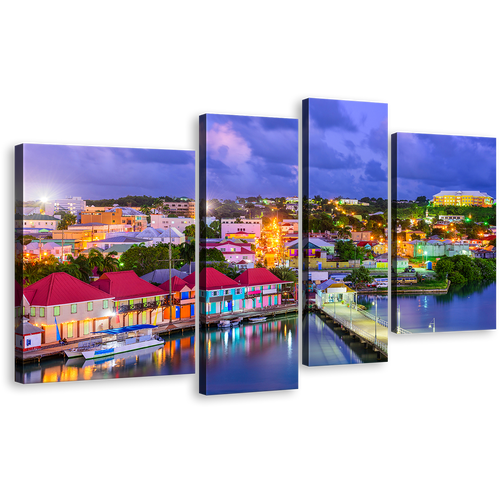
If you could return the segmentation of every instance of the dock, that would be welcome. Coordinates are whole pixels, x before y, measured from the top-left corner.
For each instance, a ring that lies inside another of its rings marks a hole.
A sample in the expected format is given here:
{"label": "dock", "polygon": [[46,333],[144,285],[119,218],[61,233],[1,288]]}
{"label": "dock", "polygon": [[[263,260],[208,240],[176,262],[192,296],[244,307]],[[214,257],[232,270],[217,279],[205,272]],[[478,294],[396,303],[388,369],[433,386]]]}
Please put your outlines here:
{"label": "dock", "polygon": [[298,304],[294,303],[278,307],[274,307],[254,309],[246,312],[236,312],[233,314],[221,314],[205,316],[200,319],[202,327],[209,328],[217,325],[218,322],[222,320],[232,320],[239,319],[248,320],[249,318],[263,316],[267,318],[274,318],[278,316],[293,314],[298,313]]}
{"label": "dock", "polygon": [[[108,335],[101,335],[97,334],[67,340],[67,345],[62,345],[55,343],[45,344],[39,349],[33,350],[23,353],[15,350],[15,359],[16,363],[29,363],[31,362],[38,363],[43,359],[52,357],[65,356],[64,351],[73,347],[77,346],[79,342],[90,340],[97,340]],[[195,327],[195,319],[190,319],[185,321],[173,322],[171,327],[168,322],[157,325],[153,330],[153,334],[162,336],[176,334],[182,334],[191,331],[194,333]]]}
{"label": "dock", "polygon": [[359,310],[354,307],[348,307],[340,303],[335,304],[327,303],[321,308],[313,307],[314,310],[329,317],[343,329],[347,330],[353,336],[358,338],[361,343],[369,346],[383,357],[388,358],[388,322],[380,318],[376,319],[373,315],[362,310]]}
{"label": "dock", "polygon": [[[67,345],[62,345],[55,343],[45,344],[41,348],[23,353],[15,350],[15,359],[16,363],[38,363],[43,359],[52,357],[65,356],[64,351],[73,347],[77,346],[79,342],[90,340],[97,340],[105,336],[97,334],[71,339],[67,339]],[[253,317],[264,315],[269,318],[285,315],[294,314],[298,312],[298,305],[295,303],[283,306],[259,309],[241,313],[217,315],[212,315],[202,321],[205,327],[215,326],[222,319],[229,320],[239,318],[247,319]],[[167,322],[160,324],[153,330],[153,334],[164,336],[169,336],[175,334],[183,334],[187,332],[194,332],[196,323],[194,318],[190,318],[189,320],[174,322],[171,325]]]}

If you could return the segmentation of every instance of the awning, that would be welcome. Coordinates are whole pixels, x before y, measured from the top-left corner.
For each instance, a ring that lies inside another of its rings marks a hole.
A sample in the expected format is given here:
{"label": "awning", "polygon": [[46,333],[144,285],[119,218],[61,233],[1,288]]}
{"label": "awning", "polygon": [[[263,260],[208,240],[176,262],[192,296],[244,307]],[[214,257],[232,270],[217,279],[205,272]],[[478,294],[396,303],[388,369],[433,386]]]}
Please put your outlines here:
{"label": "awning", "polygon": [[123,327],[118,328],[92,332],[90,333],[97,334],[105,334],[112,335],[145,329],[151,328],[155,328],[157,327],[155,325],[145,324],[142,325],[134,325]]}

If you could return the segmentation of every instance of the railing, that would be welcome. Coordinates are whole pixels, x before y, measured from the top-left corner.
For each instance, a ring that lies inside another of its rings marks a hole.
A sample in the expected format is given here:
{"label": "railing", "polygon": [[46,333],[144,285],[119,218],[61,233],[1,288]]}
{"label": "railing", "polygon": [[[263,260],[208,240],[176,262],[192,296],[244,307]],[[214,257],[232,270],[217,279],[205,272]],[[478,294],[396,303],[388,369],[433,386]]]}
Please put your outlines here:
{"label": "railing", "polygon": [[[375,336],[367,332],[358,326],[351,324],[350,320],[342,318],[333,314],[333,311],[329,311],[328,314],[334,318],[339,323],[360,336],[367,340],[371,343],[379,348],[383,352],[389,356],[389,346],[388,344],[377,339],[375,339]],[[384,319],[380,321],[385,321]],[[375,317],[372,318],[375,320]]]}
{"label": "railing", "polygon": [[[161,306],[169,306],[168,301],[152,301],[145,303],[142,302],[130,305],[129,304],[120,306],[118,308],[114,307],[114,312],[121,314],[131,312],[138,312],[150,309],[156,309]],[[175,300],[171,301],[174,305]]]}
{"label": "railing", "polygon": [[400,334],[412,334],[414,333],[410,331],[402,328],[400,327],[396,327],[395,333]]}
{"label": "railing", "polygon": [[351,323],[351,321],[340,317],[335,316],[333,313],[329,313],[335,318],[335,320],[350,330],[367,340],[376,346],[382,351],[387,354],[388,350],[387,344],[382,342],[374,337],[376,336],[369,333],[357,326]]}
{"label": "railing", "polygon": [[385,327],[389,328],[389,326],[388,321],[384,320],[379,317],[374,317],[376,316],[362,309],[356,308],[356,310],[368,318],[371,319],[381,325]]}

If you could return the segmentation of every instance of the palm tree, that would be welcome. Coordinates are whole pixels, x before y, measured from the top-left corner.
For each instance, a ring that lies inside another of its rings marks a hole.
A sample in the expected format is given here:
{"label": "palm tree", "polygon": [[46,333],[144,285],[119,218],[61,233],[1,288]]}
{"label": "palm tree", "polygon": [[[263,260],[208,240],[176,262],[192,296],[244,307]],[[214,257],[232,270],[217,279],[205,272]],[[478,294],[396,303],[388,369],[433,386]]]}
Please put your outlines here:
{"label": "palm tree", "polygon": [[275,275],[278,278],[284,281],[290,281],[297,282],[298,279],[295,273],[290,269],[286,267],[281,266],[279,267],[274,267],[269,269],[269,271]]}
{"label": "palm tree", "polygon": [[191,242],[186,241],[181,244],[179,250],[179,255],[182,260],[189,264],[195,260],[196,250],[195,244],[195,240],[191,240]]}
{"label": "palm tree", "polygon": [[118,260],[114,257],[119,254],[115,251],[108,252],[105,257],[102,252],[96,248],[92,248],[89,252],[88,258],[88,262],[91,269],[97,268],[97,271],[101,274],[107,272],[113,272],[118,270],[119,264]]}
{"label": "palm tree", "polygon": [[337,232],[337,238],[342,239],[350,238],[351,237],[351,233],[347,228],[343,227],[341,227]]}

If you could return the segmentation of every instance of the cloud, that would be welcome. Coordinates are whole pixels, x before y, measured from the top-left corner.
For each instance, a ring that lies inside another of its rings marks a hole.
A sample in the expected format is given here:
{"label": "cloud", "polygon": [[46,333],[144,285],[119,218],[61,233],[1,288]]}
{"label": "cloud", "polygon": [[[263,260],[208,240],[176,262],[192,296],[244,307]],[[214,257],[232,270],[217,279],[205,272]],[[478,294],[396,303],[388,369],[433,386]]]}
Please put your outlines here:
{"label": "cloud", "polygon": [[80,196],[85,199],[117,198],[128,195],[169,196],[183,196],[195,197],[195,151],[166,150],[50,145],[25,144],[24,149],[24,168],[25,200],[32,200],[47,197],[51,199],[64,198],[70,196]]}
{"label": "cloud", "polygon": [[260,194],[264,196],[290,196],[298,194],[298,120],[292,119],[270,118],[224,115],[207,115],[207,181],[207,196],[225,199]]}

